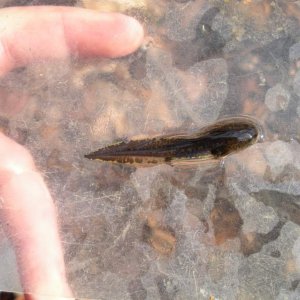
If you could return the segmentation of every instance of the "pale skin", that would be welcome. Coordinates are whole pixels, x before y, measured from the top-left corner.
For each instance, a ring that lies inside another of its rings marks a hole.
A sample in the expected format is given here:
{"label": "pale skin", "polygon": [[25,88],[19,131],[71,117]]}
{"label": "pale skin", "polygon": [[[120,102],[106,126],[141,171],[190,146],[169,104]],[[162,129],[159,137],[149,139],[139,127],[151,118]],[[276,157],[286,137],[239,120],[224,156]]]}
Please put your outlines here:
{"label": "pale skin", "polygon": [[[72,293],[67,282],[56,212],[52,198],[42,177],[36,168],[31,154],[22,146],[0,133],[0,222],[15,249],[21,281],[25,292],[31,292],[26,297],[33,300],[42,299],[46,296],[57,299],[61,297],[72,297]],[[129,54],[139,47],[143,39],[143,30],[140,24],[135,20],[120,14],[106,14],[78,8],[60,7],[23,7],[9,8],[0,10],[0,76],[4,76],[10,71],[18,67],[25,66],[39,60],[54,60],[64,59],[72,55],[83,57],[117,57]]]}

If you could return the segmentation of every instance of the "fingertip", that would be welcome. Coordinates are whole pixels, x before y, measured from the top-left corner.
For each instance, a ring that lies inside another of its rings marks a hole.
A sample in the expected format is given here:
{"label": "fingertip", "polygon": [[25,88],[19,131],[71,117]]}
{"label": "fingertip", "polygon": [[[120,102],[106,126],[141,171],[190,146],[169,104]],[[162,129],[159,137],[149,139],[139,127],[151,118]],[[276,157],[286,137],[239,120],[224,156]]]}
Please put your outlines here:
{"label": "fingertip", "polygon": [[[116,48],[114,52],[113,50],[111,54],[112,57],[123,56],[127,55],[133,52],[139,48],[143,41],[144,37],[144,30],[141,24],[135,19],[129,16],[121,15],[120,14],[120,19],[123,19],[120,23],[121,30],[122,34],[122,38],[124,41],[122,47]],[[118,44],[120,44],[119,42],[118,40]]]}
{"label": "fingertip", "polygon": [[[113,58],[127,55],[135,51],[142,44],[144,33],[143,28],[139,22],[133,18],[119,13],[100,13],[93,11],[86,10],[83,14],[73,16],[66,14],[64,19],[66,38],[71,53],[77,52],[82,57],[100,56]],[[78,20],[80,20],[80,29],[78,26]]]}

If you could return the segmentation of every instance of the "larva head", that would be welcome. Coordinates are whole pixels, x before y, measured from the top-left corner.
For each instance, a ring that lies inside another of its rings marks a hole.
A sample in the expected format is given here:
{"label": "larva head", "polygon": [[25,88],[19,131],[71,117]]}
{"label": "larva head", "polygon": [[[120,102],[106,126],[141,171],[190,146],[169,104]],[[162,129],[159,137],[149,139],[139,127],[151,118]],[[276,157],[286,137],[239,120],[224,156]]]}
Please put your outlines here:
{"label": "larva head", "polygon": [[205,129],[209,141],[211,146],[211,154],[216,158],[225,156],[232,153],[239,151],[253,144],[259,140],[263,138],[261,127],[253,120],[247,117],[240,117],[238,118],[234,118],[222,120],[218,122],[214,125]]}

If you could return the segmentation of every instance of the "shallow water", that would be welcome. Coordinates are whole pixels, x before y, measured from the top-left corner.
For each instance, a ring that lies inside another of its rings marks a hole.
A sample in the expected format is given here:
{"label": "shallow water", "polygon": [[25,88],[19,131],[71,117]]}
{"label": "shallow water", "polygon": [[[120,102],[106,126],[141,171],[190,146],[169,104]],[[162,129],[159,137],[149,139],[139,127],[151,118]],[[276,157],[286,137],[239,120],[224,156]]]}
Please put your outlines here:
{"label": "shallow water", "polygon": [[[273,1],[128,1],[128,6],[114,1],[85,1],[71,3],[100,10],[121,11],[136,17],[144,24],[147,34],[144,47],[134,54],[122,59],[110,60],[98,59],[79,61],[75,58],[62,62],[42,62],[11,73],[0,82],[0,86],[10,97],[0,99],[0,129],[30,149],[56,201],[68,276],[76,297],[110,299],[248,299],[298,299],[300,292],[300,78],[300,7],[297,2]],[[223,164],[201,165],[182,170],[163,165],[145,169],[89,161],[84,158],[84,154],[113,142],[138,136],[145,137],[179,131],[194,130],[225,116],[247,114],[260,121],[265,131],[265,141],[224,159]],[[6,267],[0,269],[0,289],[20,291],[12,249],[3,235],[0,254]],[[7,1],[6,5],[47,3],[47,1]],[[15,111],[10,103],[20,103],[21,110]]]}

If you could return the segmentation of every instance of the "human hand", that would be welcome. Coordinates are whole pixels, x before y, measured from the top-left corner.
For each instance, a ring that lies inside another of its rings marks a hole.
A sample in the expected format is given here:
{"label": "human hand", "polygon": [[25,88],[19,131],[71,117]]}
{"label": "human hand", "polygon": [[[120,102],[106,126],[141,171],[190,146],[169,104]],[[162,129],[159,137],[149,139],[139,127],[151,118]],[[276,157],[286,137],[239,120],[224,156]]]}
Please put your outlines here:
{"label": "human hand", "polygon": [[[36,169],[30,153],[23,147],[0,133],[0,215],[3,227],[7,235],[11,240],[15,250],[22,283],[25,292],[31,292],[26,297],[30,299],[40,299],[44,296],[59,297],[73,296],[66,279],[63,257],[63,252],[59,238],[55,207],[50,194],[41,176]],[[35,60],[56,59],[62,59],[74,54],[83,57],[97,56],[114,57],[122,56],[131,53],[141,44],[143,37],[143,31],[138,22],[131,18],[118,14],[103,14],[79,8],[57,7],[45,7],[36,7],[10,8],[0,10],[0,76],[3,76],[15,68],[29,64]]]}

